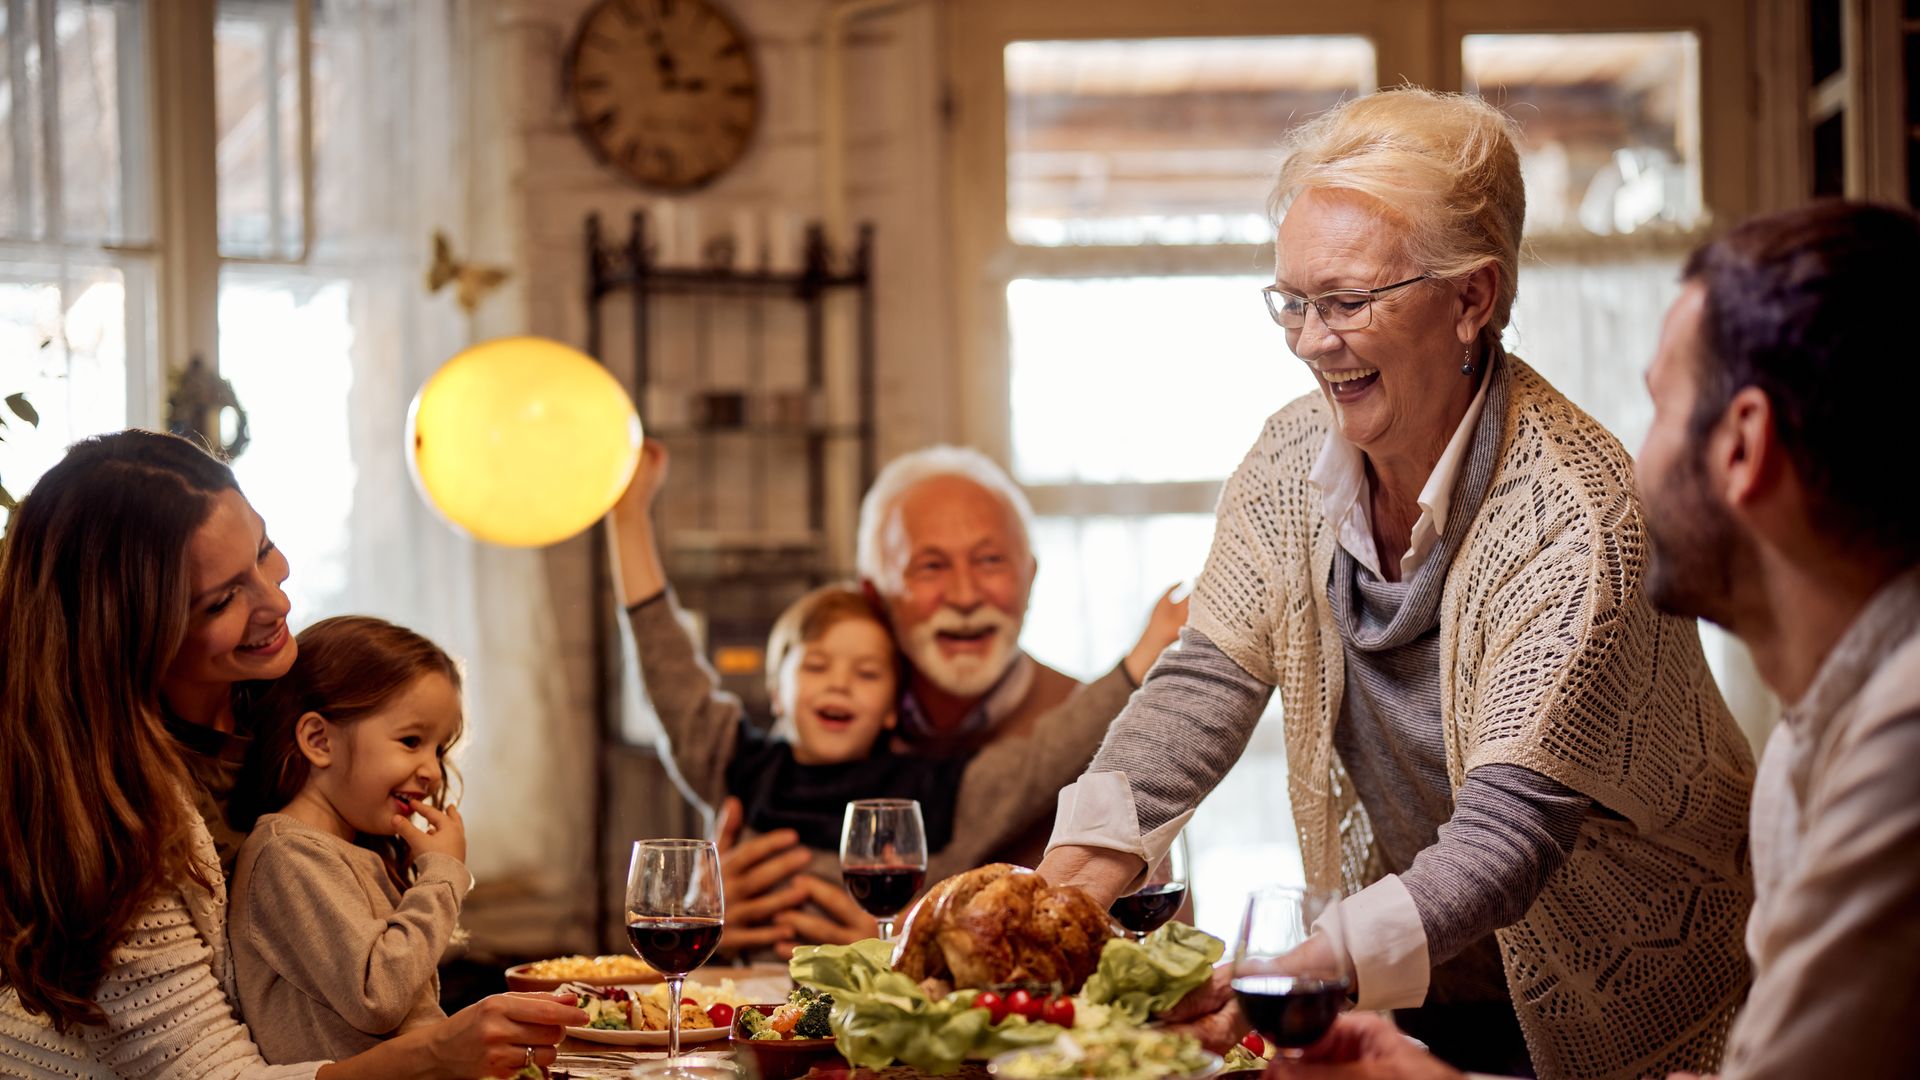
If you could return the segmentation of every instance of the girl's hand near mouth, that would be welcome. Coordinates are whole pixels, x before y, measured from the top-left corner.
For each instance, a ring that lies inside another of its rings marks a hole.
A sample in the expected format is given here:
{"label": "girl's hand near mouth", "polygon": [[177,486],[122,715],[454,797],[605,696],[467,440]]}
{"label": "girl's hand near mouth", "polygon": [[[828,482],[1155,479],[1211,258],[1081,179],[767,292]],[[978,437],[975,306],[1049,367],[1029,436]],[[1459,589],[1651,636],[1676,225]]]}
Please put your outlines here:
{"label": "girl's hand near mouth", "polygon": [[396,814],[393,819],[396,833],[407,845],[413,860],[430,852],[450,855],[464,863],[466,851],[464,824],[456,806],[449,806],[444,812],[423,802],[414,802],[411,808],[428,822],[428,829],[424,831],[415,826],[409,818]]}

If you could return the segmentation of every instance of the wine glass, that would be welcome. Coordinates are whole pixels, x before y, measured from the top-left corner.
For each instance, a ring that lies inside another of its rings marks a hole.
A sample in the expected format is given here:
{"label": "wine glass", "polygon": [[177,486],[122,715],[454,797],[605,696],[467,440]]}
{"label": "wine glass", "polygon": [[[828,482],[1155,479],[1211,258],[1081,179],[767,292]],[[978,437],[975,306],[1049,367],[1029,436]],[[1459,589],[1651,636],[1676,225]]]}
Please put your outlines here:
{"label": "wine glass", "polygon": [[1186,901],[1189,890],[1190,858],[1183,829],[1175,837],[1164,856],[1154,864],[1141,887],[1133,893],[1116,899],[1110,907],[1110,916],[1137,942],[1170,920]]}
{"label": "wine glass", "polygon": [[845,812],[841,845],[842,881],[851,898],[878,921],[882,940],[891,939],[894,920],[924,884],[927,861],[925,835],[919,803],[910,799],[867,799],[848,802]]}
{"label": "wine glass", "polygon": [[1231,984],[1244,1014],[1263,1037],[1276,1045],[1281,1057],[1298,1060],[1306,1048],[1324,1036],[1345,1004],[1352,984],[1337,891],[1295,886],[1270,886],[1251,893],[1234,951]]}
{"label": "wine glass", "polygon": [[628,939],[640,957],[665,975],[669,990],[669,1069],[680,1057],[680,1004],[685,976],[710,958],[720,941],[724,923],[724,903],[719,855],[711,841],[685,839],[641,840],[634,844],[626,898]]}

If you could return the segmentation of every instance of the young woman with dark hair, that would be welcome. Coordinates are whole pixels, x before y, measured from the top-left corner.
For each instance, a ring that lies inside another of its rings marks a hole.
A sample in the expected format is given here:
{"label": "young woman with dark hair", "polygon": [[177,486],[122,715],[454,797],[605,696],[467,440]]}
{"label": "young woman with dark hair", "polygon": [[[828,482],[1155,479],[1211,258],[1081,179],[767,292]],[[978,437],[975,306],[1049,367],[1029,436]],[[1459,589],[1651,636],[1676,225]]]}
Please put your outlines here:
{"label": "young woman with dark hair", "polygon": [[224,465],[183,439],[130,430],[82,441],[38,483],[14,514],[0,564],[0,803],[14,827],[0,831],[0,945],[0,1058],[27,1077],[462,1077],[505,1074],[551,1056],[564,1024],[584,1022],[583,1013],[549,998],[501,995],[343,1062],[274,1067],[264,1064],[220,982],[226,963],[224,875],[209,828],[227,794],[201,784],[173,730],[235,732],[234,687],[283,674],[295,656],[281,584],[289,570]]}

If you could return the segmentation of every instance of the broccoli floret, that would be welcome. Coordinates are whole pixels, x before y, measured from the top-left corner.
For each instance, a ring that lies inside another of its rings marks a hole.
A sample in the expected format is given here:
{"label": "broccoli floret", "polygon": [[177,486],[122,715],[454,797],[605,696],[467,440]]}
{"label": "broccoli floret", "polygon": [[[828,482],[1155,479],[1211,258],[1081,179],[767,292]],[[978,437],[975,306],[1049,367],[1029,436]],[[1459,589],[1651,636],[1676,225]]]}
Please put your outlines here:
{"label": "broccoli floret", "polygon": [[749,1039],[776,1039],[780,1036],[768,1026],[768,1018],[756,1008],[744,1007],[737,1012],[736,1019],[741,1031],[747,1035]]}
{"label": "broccoli floret", "polygon": [[832,1002],[831,994],[816,994],[806,1004],[806,1011],[792,1029],[792,1036],[796,1038],[833,1038],[829,1020]]}
{"label": "broccoli floret", "polygon": [[788,999],[789,1003],[802,1006],[809,1005],[819,996],[817,992],[805,986],[799,986],[790,992]]}

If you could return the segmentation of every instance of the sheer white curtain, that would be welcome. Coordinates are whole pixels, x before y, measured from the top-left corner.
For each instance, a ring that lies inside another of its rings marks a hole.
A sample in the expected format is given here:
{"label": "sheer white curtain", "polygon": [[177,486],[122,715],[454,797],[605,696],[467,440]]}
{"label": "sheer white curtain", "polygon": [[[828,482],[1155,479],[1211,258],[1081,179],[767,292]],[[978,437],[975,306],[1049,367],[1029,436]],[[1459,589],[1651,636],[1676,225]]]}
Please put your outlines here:
{"label": "sheer white curtain", "polygon": [[446,292],[430,296],[423,285],[433,231],[443,230],[465,256],[480,242],[482,193],[475,132],[489,130],[495,85],[474,68],[470,6],[453,0],[329,0],[315,9],[316,244],[303,267],[228,265],[221,290],[222,365],[251,411],[255,443],[237,465],[244,486],[291,556],[300,623],[343,611],[384,616],[432,637],[465,663],[467,729],[455,762],[463,777],[470,866],[479,882],[466,919],[481,950],[510,953],[566,948],[585,925],[578,884],[589,877],[588,807],[556,800],[556,793],[582,790],[558,750],[591,732],[570,702],[542,553],[478,545],[444,524],[417,496],[407,472],[403,424],[412,395],[437,366],[480,336],[520,330],[516,294],[495,295],[482,314],[500,325],[477,326]]}
{"label": "sheer white curtain", "polygon": [[[153,349],[154,272],[148,168],[148,101],[140,90],[146,75],[147,22],[145,8],[128,1],[14,0],[0,5],[0,399],[24,392],[30,405],[26,417],[0,404],[0,487],[18,499],[80,438],[142,420]],[[0,532],[8,516],[0,500]]]}

